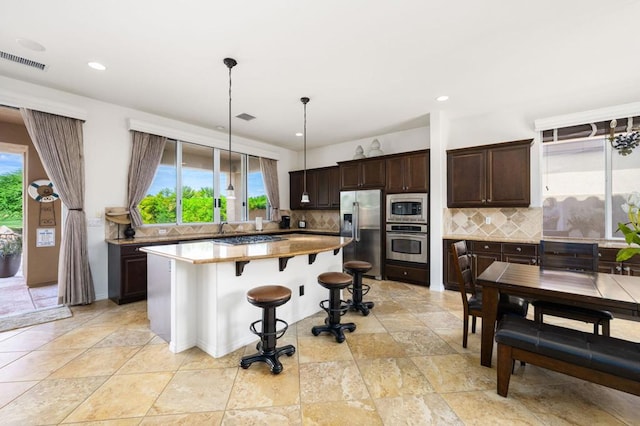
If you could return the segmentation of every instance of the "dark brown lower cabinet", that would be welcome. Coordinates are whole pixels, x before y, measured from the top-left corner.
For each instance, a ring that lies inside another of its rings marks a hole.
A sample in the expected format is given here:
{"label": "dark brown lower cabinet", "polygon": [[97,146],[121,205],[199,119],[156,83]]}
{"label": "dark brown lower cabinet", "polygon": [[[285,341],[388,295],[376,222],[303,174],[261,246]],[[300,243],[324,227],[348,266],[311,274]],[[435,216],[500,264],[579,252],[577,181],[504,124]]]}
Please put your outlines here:
{"label": "dark brown lower cabinet", "polygon": [[147,293],[147,257],[146,253],[139,251],[140,247],[152,245],[150,244],[131,244],[121,245],[108,243],[108,298],[118,304],[122,304],[129,303],[146,299]]}
{"label": "dark brown lower cabinet", "polygon": [[422,265],[414,263],[406,262],[387,261],[385,265],[385,273],[386,279],[391,280],[421,285],[425,286],[429,286],[429,270],[426,264]]}

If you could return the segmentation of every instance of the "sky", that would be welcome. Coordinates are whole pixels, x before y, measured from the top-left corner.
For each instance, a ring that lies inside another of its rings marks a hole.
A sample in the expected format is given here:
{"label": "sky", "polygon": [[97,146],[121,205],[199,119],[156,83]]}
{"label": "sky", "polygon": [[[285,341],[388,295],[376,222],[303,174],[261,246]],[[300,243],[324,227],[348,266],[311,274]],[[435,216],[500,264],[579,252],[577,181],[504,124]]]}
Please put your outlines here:
{"label": "sky", "polygon": [[[204,187],[213,187],[211,172],[187,168],[183,168],[183,184],[189,186],[193,189],[197,190]],[[149,194],[157,194],[162,188],[175,188],[175,170],[172,166],[160,165],[153,183],[148,191]],[[248,177],[248,187],[249,197],[259,196],[265,194],[264,186],[261,173],[250,173]],[[227,185],[227,174],[223,173],[220,177],[220,186],[224,189]]]}
{"label": "sky", "polygon": [[22,170],[23,166],[22,162],[23,156],[22,154],[13,154],[2,152],[0,152],[0,175],[11,173],[17,170]]}

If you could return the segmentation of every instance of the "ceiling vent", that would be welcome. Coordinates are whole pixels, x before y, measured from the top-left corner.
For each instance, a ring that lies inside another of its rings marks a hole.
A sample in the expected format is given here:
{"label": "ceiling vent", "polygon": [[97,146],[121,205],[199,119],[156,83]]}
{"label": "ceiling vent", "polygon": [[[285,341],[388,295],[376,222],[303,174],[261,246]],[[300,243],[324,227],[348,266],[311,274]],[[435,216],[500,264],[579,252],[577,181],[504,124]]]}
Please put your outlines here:
{"label": "ceiling vent", "polygon": [[31,67],[41,70],[45,70],[47,66],[44,64],[25,58],[18,56],[2,51],[0,51],[0,58]]}
{"label": "ceiling vent", "polygon": [[236,116],[236,117],[246,121],[249,121],[254,119],[257,118],[249,114],[245,113],[242,113]]}

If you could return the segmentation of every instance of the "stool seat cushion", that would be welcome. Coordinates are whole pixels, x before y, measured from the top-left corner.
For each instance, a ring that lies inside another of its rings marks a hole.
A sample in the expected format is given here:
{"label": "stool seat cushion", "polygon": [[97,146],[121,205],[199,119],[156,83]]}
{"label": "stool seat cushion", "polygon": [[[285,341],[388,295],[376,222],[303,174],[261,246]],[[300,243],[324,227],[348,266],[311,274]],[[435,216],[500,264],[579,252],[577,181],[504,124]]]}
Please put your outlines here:
{"label": "stool seat cushion", "polygon": [[372,264],[368,262],[364,261],[352,260],[354,261],[348,261],[343,264],[343,268],[345,269],[354,271],[359,272],[365,272],[369,271],[372,267]]}
{"label": "stool seat cushion", "polygon": [[318,283],[327,288],[333,287],[344,288],[352,283],[352,276],[348,274],[340,272],[326,272],[318,275]]}
{"label": "stool seat cushion", "polygon": [[252,304],[260,307],[279,306],[287,302],[291,297],[291,291],[289,288],[279,285],[264,285],[266,286],[261,286],[250,289],[247,293],[247,300]]}

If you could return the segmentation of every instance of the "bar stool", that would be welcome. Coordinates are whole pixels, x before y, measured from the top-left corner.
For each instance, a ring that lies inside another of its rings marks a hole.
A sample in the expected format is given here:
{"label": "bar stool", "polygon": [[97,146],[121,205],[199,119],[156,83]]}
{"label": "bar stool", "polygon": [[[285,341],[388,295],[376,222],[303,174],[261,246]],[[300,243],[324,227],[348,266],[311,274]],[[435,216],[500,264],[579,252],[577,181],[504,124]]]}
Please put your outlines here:
{"label": "bar stool", "polygon": [[314,336],[318,336],[321,332],[328,332],[333,334],[337,342],[341,343],[345,341],[344,330],[346,329],[352,333],[356,328],[355,323],[340,323],[340,318],[347,310],[347,304],[341,300],[340,291],[349,286],[352,282],[352,277],[346,273],[338,272],[327,272],[318,275],[318,283],[329,290],[329,299],[320,302],[320,307],[329,315],[325,319],[325,326],[314,326],[311,331]]}
{"label": "bar stool", "polygon": [[353,300],[348,300],[347,303],[349,310],[360,311],[365,316],[369,315],[369,310],[374,307],[374,302],[363,302],[362,299],[370,290],[370,286],[362,283],[363,274],[371,269],[372,265],[368,262],[364,261],[352,260],[354,261],[348,261],[343,264],[343,268],[351,275],[353,276],[353,286],[348,288],[349,292],[353,294]]}
{"label": "bar stool", "polygon": [[[292,345],[287,345],[280,348],[276,348],[276,340],[283,336],[288,328],[288,323],[275,317],[275,308],[284,304],[291,299],[291,290],[286,287],[278,285],[267,285],[265,286],[255,287],[247,292],[247,300],[252,304],[263,309],[262,320],[257,320],[250,325],[250,331],[259,336],[260,340],[256,347],[258,353],[248,356],[243,357],[240,362],[240,366],[245,370],[254,362],[264,362],[270,366],[270,369],[273,374],[278,374],[284,369],[278,358],[283,354],[291,357],[295,352],[295,347]],[[284,324],[284,328],[278,332],[276,329],[277,323]],[[262,323],[261,331],[256,331],[256,324]]]}

